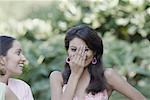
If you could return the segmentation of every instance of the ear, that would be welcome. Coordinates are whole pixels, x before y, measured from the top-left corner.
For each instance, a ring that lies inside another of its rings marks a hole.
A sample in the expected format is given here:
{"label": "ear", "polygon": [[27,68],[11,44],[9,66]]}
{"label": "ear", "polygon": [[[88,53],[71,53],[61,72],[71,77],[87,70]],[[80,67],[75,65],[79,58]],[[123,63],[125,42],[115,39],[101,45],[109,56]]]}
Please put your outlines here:
{"label": "ear", "polygon": [[95,52],[93,52],[94,57],[96,54],[96,50]]}
{"label": "ear", "polygon": [[0,57],[0,76],[3,75],[7,74],[6,73],[5,66],[4,68],[5,64],[5,57],[1,56]]}
{"label": "ear", "polygon": [[4,56],[0,56],[0,65],[3,65],[1,66],[5,65],[5,57]]}

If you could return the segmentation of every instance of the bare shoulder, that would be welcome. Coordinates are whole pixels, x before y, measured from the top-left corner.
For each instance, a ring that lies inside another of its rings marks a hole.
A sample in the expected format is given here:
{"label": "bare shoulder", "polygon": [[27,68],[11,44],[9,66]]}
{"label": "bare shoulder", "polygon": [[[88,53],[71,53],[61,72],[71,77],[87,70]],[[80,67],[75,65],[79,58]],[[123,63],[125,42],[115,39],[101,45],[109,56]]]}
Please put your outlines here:
{"label": "bare shoulder", "polygon": [[110,87],[111,86],[112,89],[117,91],[121,93],[125,96],[129,98],[131,100],[146,100],[144,96],[137,90],[135,89],[137,88],[135,88],[127,82],[126,78],[118,73],[118,72],[111,68],[107,69],[106,69],[104,73],[104,75],[106,79],[107,85],[108,83]]}
{"label": "bare shoulder", "polygon": [[106,80],[110,80],[117,77],[121,78],[126,81],[127,81],[126,77],[121,75],[115,70],[112,68],[108,68],[104,71],[104,75],[106,79]]}
{"label": "bare shoulder", "polygon": [[115,84],[116,82],[117,81],[123,78],[123,76],[119,75],[118,72],[111,68],[107,68],[104,72],[104,75],[106,80],[109,86],[110,85],[111,86]]}
{"label": "bare shoulder", "polygon": [[53,71],[50,75],[49,79],[50,78],[51,79],[55,78],[56,79],[62,79],[62,73],[58,71]]}
{"label": "bare shoulder", "polygon": [[107,84],[107,88],[112,91],[113,90],[112,83],[114,80],[114,78],[112,78],[116,75],[116,71],[114,69],[110,68],[106,68],[104,72],[104,76],[106,80]]}
{"label": "bare shoulder", "polygon": [[104,75],[106,80],[108,84],[108,85],[113,86],[117,84],[115,83],[122,81],[122,82],[126,82],[127,80],[125,76],[120,75],[117,71],[112,68],[108,68],[104,71]]}
{"label": "bare shoulder", "polygon": [[114,69],[110,68],[107,68],[106,70],[105,68],[104,75],[106,79],[107,80],[111,79],[113,76],[117,74],[117,73]]}
{"label": "bare shoulder", "polygon": [[62,84],[63,83],[63,79],[62,74],[60,71],[53,71],[50,75],[49,77],[51,82],[52,81],[58,82]]}

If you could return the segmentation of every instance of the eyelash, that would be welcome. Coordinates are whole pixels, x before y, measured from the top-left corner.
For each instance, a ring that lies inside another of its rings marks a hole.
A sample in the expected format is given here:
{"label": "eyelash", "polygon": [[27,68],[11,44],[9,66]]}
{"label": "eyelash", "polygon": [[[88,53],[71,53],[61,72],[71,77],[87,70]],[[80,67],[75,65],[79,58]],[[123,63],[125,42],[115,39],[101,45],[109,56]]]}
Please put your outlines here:
{"label": "eyelash", "polygon": [[[70,50],[75,51],[77,50],[73,48]],[[86,48],[85,51],[88,51],[90,49]]]}
{"label": "eyelash", "polygon": [[17,55],[20,55],[21,52],[20,53],[18,50]]}
{"label": "eyelash", "polygon": [[86,48],[85,51],[88,51],[90,49]]}
{"label": "eyelash", "polygon": [[76,51],[76,49],[72,48],[71,49],[72,51]]}

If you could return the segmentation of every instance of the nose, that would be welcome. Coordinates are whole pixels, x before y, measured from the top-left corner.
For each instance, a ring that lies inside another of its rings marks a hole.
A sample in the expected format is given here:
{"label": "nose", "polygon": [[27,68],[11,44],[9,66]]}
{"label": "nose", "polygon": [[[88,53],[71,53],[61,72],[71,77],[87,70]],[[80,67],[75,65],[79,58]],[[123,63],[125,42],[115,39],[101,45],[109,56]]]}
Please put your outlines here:
{"label": "nose", "polygon": [[21,61],[26,62],[26,59],[24,55],[22,53],[21,57]]}

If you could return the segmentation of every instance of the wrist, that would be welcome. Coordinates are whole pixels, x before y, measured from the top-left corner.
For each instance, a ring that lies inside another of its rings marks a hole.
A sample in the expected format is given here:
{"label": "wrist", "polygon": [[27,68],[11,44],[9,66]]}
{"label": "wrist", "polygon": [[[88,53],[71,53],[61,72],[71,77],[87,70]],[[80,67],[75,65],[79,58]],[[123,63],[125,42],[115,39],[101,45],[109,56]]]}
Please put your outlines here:
{"label": "wrist", "polygon": [[75,72],[71,73],[70,77],[73,77],[75,79],[79,79],[81,75],[81,73],[73,73]]}

